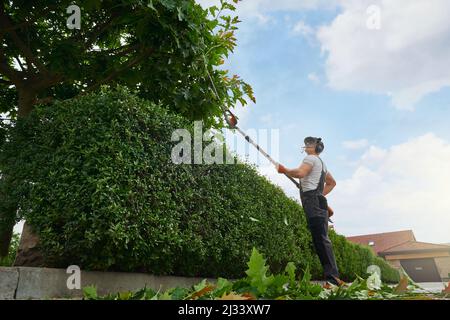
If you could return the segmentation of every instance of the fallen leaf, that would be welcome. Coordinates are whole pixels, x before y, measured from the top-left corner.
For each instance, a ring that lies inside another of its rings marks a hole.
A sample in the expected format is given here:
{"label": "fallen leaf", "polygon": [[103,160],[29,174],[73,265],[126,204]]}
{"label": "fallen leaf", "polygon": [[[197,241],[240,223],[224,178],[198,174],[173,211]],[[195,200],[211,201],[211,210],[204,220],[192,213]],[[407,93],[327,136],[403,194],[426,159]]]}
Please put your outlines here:
{"label": "fallen leaf", "polygon": [[399,282],[399,283],[394,290],[394,293],[399,294],[401,294],[407,292],[408,289],[407,289],[409,282],[408,278],[405,276],[403,276]]}
{"label": "fallen leaf", "polygon": [[229,294],[223,294],[222,297],[216,299],[219,300],[253,300],[255,299],[251,299],[248,295],[240,295],[232,292]]}
{"label": "fallen leaf", "polygon": [[250,293],[246,293],[242,294],[243,297],[247,297],[248,299],[246,300],[257,300],[255,296],[254,296]]}
{"label": "fallen leaf", "polygon": [[200,297],[204,295],[209,292],[213,291],[215,288],[215,286],[209,285],[211,286],[206,286],[206,287],[198,291],[193,293],[189,298],[191,299],[195,299]]}
{"label": "fallen leaf", "polygon": [[445,288],[446,289],[443,289],[442,293],[450,294],[450,280],[448,284]]}

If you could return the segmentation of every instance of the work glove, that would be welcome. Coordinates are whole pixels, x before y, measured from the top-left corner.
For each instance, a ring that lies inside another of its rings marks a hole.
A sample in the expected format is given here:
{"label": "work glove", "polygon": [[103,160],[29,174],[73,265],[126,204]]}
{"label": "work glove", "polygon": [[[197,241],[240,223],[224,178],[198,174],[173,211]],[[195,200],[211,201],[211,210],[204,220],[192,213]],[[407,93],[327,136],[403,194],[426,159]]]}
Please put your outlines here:
{"label": "work glove", "polygon": [[334,212],[332,208],[328,206],[327,210],[328,212],[328,216],[329,218],[333,216],[334,214]]}
{"label": "work glove", "polygon": [[228,124],[230,129],[235,129],[235,128],[237,124],[237,120],[233,114],[232,114],[229,110],[227,114],[227,112],[224,113],[225,117],[225,119],[227,123]]}
{"label": "work glove", "polygon": [[230,115],[228,119],[228,123],[230,127],[231,129],[232,127],[232,129],[236,127],[237,123],[237,121],[234,115]]}
{"label": "work glove", "polygon": [[277,168],[278,173],[283,174],[287,173],[287,169],[281,164],[279,164],[278,163]]}

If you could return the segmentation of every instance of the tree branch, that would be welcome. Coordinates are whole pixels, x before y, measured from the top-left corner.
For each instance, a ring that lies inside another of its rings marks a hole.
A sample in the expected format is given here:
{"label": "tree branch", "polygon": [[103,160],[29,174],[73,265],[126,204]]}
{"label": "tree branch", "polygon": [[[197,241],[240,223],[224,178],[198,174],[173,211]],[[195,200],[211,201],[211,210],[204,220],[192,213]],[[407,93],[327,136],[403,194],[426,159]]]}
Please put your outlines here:
{"label": "tree branch", "polygon": [[34,55],[31,50],[20,38],[17,34],[13,26],[10,21],[9,17],[4,12],[3,6],[0,6],[0,25],[2,29],[6,28],[7,30],[6,32],[10,35],[13,41],[18,48],[23,54],[25,58],[30,70],[31,68],[31,62],[44,74],[48,74],[48,70]]}
{"label": "tree branch", "polygon": [[119,75],[125,70],[130,68],[136,65],[151,54],[154,50],[150,48],[139,54],[136,57],[128,59],[120,68],[115,70],[108,75],[108,76],[92,85],[92,86],[88,87],[84,93],[87,93],[92,91],[96,89],[102,85],[108,83]]}
{"label": "tree branch", "polygon": [[46,98],[42,98],[36,99],[36,104],[47,104],[53,101],[54,99],[54,97],[44,97]]}
{"label": "tree branch", "polygon": [[2,79],[0,79],[0,84],[12,85],[13,83],[10,81]]}
{"label": "tree branch", "polygon": [[19,65],[22,71],[25,71],[26,70],[23,65],[19,58],[18,57],[14,57],[17,62]]}
{"label": "tree branch", "polygon": [[[0,36],[5,33],[11,30],[14,30],[29,26],[33,24],[38,18],[42,18],[44,13],[48,13],[61,8],[57,5],[47,5],[49,6],[45,6],[39,11],[32,11],[33,17],[26,21],[20,23],[16,25],[9,27],[4,27],[0,32]],[[4,13],[4,8],[5,7],[1,6],[0,11]]]}
{"label": "tree branch", "polygon": [[25,26],[31,25],[34,22],[32,21],[27,21],[20,23],[16,25],[8,27],[4,27],[2,31],[2,33],[6,33],[13,30],[19,29]]}
{"label": "tree branch", "polygon": [[85,49],[87,50],[92,46],[90,45],[94,44],[100,34],[106,30],[107,28],[111,26],[114,21],[114,20],[118,15],[114,13],[113,13],[109,20],[102,24],[98,25],[97,25],[90,35],[87,36],[87,41],[85,45]]}
{"label": "tree branch", "polygon": [[92,51],[90,52],[105,54],[113,54],[117,57],[123,56],[135,50],[139,49],[140,45],[136,44],[132,45],[133,44],[129,44],[118,48],[106,50],[96,51]]}

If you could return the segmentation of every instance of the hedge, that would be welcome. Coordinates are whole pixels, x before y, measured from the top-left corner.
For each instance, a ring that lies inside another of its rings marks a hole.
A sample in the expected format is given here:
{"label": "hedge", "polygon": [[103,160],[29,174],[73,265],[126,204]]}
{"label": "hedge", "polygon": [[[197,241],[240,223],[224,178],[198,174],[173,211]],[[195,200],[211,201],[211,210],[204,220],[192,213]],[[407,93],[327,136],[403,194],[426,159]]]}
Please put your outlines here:
{"label": "hedge", "polygon": [[[186,127],[192,132],[192,123],[156,104],[139,99],[123,89],[87,95],[76,99],[56,102],[49,106],[38,106],[27,118],[17,121],[16,125],[10,128],[0,144],[0,170],[12,179],[1,179],[0,190],[6,198],[0,205],[0,213],[4,204],[17,203],[20,209],[16,217],[1,217],[0,223],[6,224],[9,219],[26,219],[40,236],[42,249],[48,266],[59,267],[75,264],[86,270],[136,271],[187,276],[221,277],[236,278],[243,276],[253,246],[265,255],[273,273],[281,272],[290,260],[302,269],[309,266],[315,278],[321,278],[321,267],[313,249],[302,208],[296,201],[287,197],[279,187],[273,185],[252,166],[241,162],[233,165],[209,165],[173,164],[170,157],[174,143],[170,141],[173,130]],[[398,281],[398,274],[383,261],[375,257],[369,249],[347,242],[344,237],[331,233],[343,279],[351,280],[358,274],[363,276],[368,265],[375,263],[382,267],[384,281]]]}

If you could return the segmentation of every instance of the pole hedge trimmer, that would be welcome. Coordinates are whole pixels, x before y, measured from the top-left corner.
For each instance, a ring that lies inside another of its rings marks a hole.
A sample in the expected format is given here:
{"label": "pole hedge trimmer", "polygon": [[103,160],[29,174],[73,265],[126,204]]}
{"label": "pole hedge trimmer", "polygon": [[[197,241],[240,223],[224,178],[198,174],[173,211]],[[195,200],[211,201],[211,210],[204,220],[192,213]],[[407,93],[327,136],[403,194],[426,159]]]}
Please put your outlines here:
{"label": "pole hedge trimmer", "polygon": [[[238,127],[237,126],[237,120],[235,115],[229,110],[225,110],[224,113],[225,120],[227,123],[230,129],[232,129],[236,130],[243,136],[245,140],[251,144],[266,158],[270,161],[273,165],[278,166],[279,163],[277,162],[266,152],[252,139],[243,131]],[[300,184],[293,178],[285,173],[283,173],[285,176],[295,184],[297,188],[300,188]],[[328,211],[329,216],[333,216],[333,211],[329,206]],[[329,218],[330,224],[334,222],[330,219]]]}
{"label": "pole hedge trimmer", "polygon": [[[249,136],[237,126],[237,118],[229,109],[225,109],[221,104],[222,113],[223,111],[224,118],[230,129],[236,130],[243,136],[245,140],[251,144],[267,159],[274,165],[277,166],[280,164],[277,162],[265,151]],[[206,59],[204,56],[205,62],[205,67],[213,88],[213,92],[217,100],[220,101],[219,95],[212,78],[208,70],[206,63]],[[301,185],[293,178],[285,173],[283,173],[286,177],[294,183],[299,190]],[[328,211],[329,217],[333,215],[333,211],[329,206]],[[334,222],[330,219],[329,219],[330,223]]]}
{"label": "pole hedge trimmer", "polygon": [[[270,161],[273,165],[278,166],[278,162],[277,162],[266,152],[252,139],[243,131],[238,127],[237,126],[237,121],[235,116],[231,111],[227,110],[224,113],[225,119],[230,129],[232,129],[236,130],[244,137],[246,141],[253,145],[264,157]],[[298,182],[293,178],[285,173],[282,173],[295,184],[297,188],[301,188]]]}

